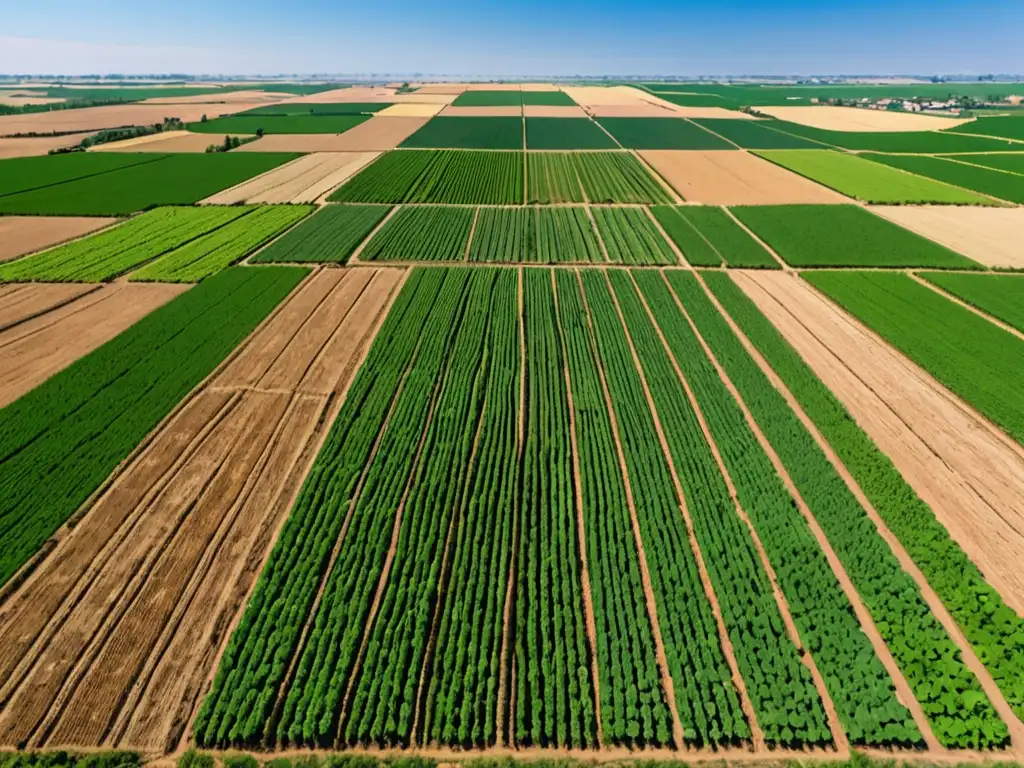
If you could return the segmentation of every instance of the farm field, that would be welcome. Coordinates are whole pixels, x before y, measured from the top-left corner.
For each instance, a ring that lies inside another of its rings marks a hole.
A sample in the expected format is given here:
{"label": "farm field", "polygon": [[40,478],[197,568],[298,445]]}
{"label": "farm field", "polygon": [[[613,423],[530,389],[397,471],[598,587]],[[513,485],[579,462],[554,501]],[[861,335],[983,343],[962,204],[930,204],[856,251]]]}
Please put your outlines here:
{"label": "farm field", "polygon": [[[307,127],[312,133],[270,133],[229,151],[158,151],[186,140],[141,130],[120,149],[0,161],[0,768],[378,768],[669,768],[715,762],[716,768],[951,768],[1024,765],[1024,387],[1024,282],[1015,173],[1007,139],[928,129],[974,123],[890,110],[811,105],[809,100],[910,91],[991,96],[1012,83],[792,85],[784,82],[406,82],[194,82],[185,75],[149,105],[197,122],[211,144],[235,121]],[[1,91],[141,93],[159,89],[128,77],[12,81]],[[399,30],[401,18],[380,17],[381,29]]]}
{"label": "farm field", "polygon": [[[1016,116],[1008,117],[982,118],[955,127],[949,130],[956,133],[1011,139],[1018,141],[1024,141],[1024,119]],[[1020,147],[1004,146],[1008,149],[1018,149]]]}
{"label": "farm field", "polygon": [[[160,133],[136,138],[96,145],[92,148],[91,152],[105,153],[109,152],[118,153],[122,152],[141,153],[149,152],[160,153],[203,153],[210,145],[219,143],[222,139],[204,134],[193,133],[186,131],[167,131]],[[237,136],[242,139],[255,137]]]}
{"label": "farm field", "polygon": [[830,189],[802,176],[748,153],[735,151],[719,151],[653,150],[640,152],[640,156],[687,201],[709,205],[755,205],[833,203],[847,202],[846,198]]}
{"label": "farm field", "polygon": [[944,159],[953,159],[971,164],[1024,175],[1024,153],[994,153],[992,154],[980,154],[948,156]]}
{"label": "farm field", "polygon": [[341,134],[369,120],[371,116],[356,114],[311,114],[307,113],[300,115],[253,114],[248,113],[188,124],[188,130],[195,133],[226,135],[226,134],[256,135],[260,130],[265,134]]}

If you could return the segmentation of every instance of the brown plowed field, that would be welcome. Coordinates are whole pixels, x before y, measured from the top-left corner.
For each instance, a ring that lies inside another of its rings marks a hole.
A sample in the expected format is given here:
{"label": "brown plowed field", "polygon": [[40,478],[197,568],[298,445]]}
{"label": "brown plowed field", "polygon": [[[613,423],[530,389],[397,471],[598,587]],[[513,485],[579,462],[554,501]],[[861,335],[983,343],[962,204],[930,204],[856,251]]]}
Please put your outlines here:
{"label": "brown plowed field", "polygon": [[46,155],[53,149],[61,149],[78,145],[85,138],[93,135],[93,130],[80,133],[76,133],[59,136],[47,136],[31,138],[0,138],[0,159],[7,159],[19,157],[41,156]]}
{"label": "brown plowed field", "polygon": [[522,108],[517,106],[445,106],[439,115],[445,117],[520,117],[522,114]]}
{"label": "brown plowed field", "polygon": [[[53,308],[8,328],[0,334],[0,355],[4,359],[0,371],[0,407],[12,402],[59,371],[93,350],[190,287],[186,285],[140,284],[117,284],[91,291],[69,303],[60,303],[74,290],[66,286],[28,286],[27,290],[37,289],[38,302],[48,301]],[[8,299],[17,300],[20,292],[0,298],[0,318]],[[15,312],[26,312],[32,304],[20,304],[21,308]]]}
{"label": "brown plowed field", "polygon": [[749,153],[740,151],[721,151],[656,150],[639,152],[641,156],[687,201],[713,205],[750,205],[844,203],[850,200],[833,191]]}
{"label": "brown plowed field", "polygon": [[379,153],[365,152],[361,153],[318,153],[307,155],[236,186],[213,195],[201,202],[210,204],[229,205],[246,202],[253,203],[307,203],[315,201],[341,184],[377,157]]}
{"label": "brown plowed field", "polygon": [[653,117],[680,118],[674,107],[651,104],[646,102],[637,102],[632,104],[611,104],[607,105],[599,104],[590,109],[591,113],[597,118],[608,117]]}
{"label": "brown plowed field", "polygon": [[23,133],[43,133],[77,131],[91,131],[135,125],[149,125],[163,122],[165,117],[174,116],[185,122],[197,122],[205,114],[211,119],[218,116],[237,113],[265,105],[264,101],[215,104],[181,104],[172,106],[156,104],[141,104],[119,105],[62,110],[33,114],[0,116],[0,136]]}
{"label": "brown plowed field", "polygon": [[580,106],[556,106],[534,105],[523,105],[523,114],[527,117],[551,117],[574,118],[587,118],[586,112]]}
{"label": "brown plowed field", "polygon": [[345,387],[403,278],[402,269],[323,270],[308,280],[267,324],[248,341],[239,356],[172,419],[0,609],[0,744],[121,745],[156,751],[173,751],[199,700],[223,642],[248,594],[327,426],[338,399],[327,396]]}
{"label": "brown plowed field", "polygon": [[430,117],[378,117],[370,119],[341,134],[278,134],[266,136],[259,140],[242,146],[233,151],[259,152],[356,152],[383,151],[393,149],[413,133],[427,123]]}
{"label": "brown plowed field", "polygon": [[1018,564],[1024,561],[1024,458],[941,385],[793,275],[734,272],[737,283],[777,327],[907,480],[992,584],[1015,610],[1024,613],[1024,574]]}
{"label": "brown plowed field", "polygon": [[1024,252],[1020,240],[1024,227],[1024,208],[995,208],[976,206],[871,206],[870,210],[902,226],[934,240],[987,266],[1019,269],[1024,268]]}
{"label": "brown plowed field", "polygon": [[397,103],[388,106],[376,113],[376,117],[432,117],[445,108],[445,104],[421,103]]}
{"label": "brown plowed field", "polygon": [[8,284],[0,286],[0,332],[5,331],[11,327],[70,302],[92,291],[96,290],[101,286],[80,284]]}
{"label": "brown plowed field", "polygon": [[0,217],[0,261],[8,260],[71,240],[115,223],[118,219],[108,218],[77,217],[24,216]]}

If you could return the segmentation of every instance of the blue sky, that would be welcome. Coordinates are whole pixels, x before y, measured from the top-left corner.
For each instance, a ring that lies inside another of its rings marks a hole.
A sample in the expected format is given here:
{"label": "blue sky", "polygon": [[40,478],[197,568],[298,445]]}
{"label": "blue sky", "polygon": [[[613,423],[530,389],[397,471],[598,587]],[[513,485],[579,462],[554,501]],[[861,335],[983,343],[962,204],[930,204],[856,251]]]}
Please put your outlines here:
{"label": "blue sky", "polygon": [[167,3],[132,3],[101,0],[72,5],[65,0],[34,0],[4,9],[0,31],[0,72],[39,73],[144,73],[170,70],[188,73],[445,73],[454,75],[691,74],[944,73],[1024,72],[1024,2],[1017,0],[637,0],[525,0],[517,3],[485,0],[369,0],[360,3],[342,0],[251,0],[245,3],[210,0],[173,0]]}

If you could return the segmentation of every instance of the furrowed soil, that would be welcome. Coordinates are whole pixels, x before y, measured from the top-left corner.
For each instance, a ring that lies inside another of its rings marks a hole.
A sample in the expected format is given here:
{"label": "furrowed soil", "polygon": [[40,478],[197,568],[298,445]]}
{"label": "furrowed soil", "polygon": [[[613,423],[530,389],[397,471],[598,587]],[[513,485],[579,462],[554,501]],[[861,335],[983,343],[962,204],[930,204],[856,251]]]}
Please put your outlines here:
{"label": "furrowed soil", "polygon": [[0,327],[7,327],[0,334],[0,407],[9,404],[56,373],[111,339],[143,317],[188,289],[189,285],[139,284],[106,285],[95,291],[81,285],[20,285],[21,290],[0,296]]}
{"label": "furrowed soil", "polygon": [[256,152],[354,152],[383,151],[393,149],[428,122],[428,117],[386,117],[376,116],[340,134],[270,135],[251,143],[244,145],[233,151]]}
{"label": "furrowed soil", "polygon": [[304,203],[313,202],[345,181],[375,159],[380,154],[373,152],[358,153],[315,153],[302,157],[234,187],[211,196],[202,202],[210,204],[229,205],[246,202],[253,203]]}
{"label": "furrowed soil", "polygon": [[903,132],[936,131],[955,127],[972,121],[929,115],[852,107],[822,106],[778,106],[774,107],[758,107],[759,111],[781,119],[821,129],[854,132]]}
{"label": "furrowed soil", "polygon": [[639,152],[640,156],[646,161],[687,201],[713,205],[747,205],[844,203],[850,201],[836,192],[747,152],[731,151],[654,150]]}
{"label": "furrowed soil", "polygon": [[989,581],[1015,610],[1024,613],[1024,576],[1017,564],[1024,561],[1024,456],[942,386],[795,276],[782,274],[736,273],[735,280],[773,323],[907,480]]}
{"label": "furrowed soil", "polygon": [[164,752],[174,751],[216,664],[220,648],[246,598],[330,421],[327,417],[356,368],[402,278],[402,269],[323,270],[307,280],[277,314],[248,340],[240,354],[166,425],[0,610],[0,744],[114,746]]}
{"label": "furrowed soil", "polygon": [[112,218],[29,216],[0,216],[0,262],[8,260],[60,244],[111,225],[118,220]]}
{"label": "furrowed soil", "polygon": [[931,239],[987,266],[1018,269],[1024,268],[1024,249],[1019,241],[1024,230],[1024,208],[995,208],[968,206],[870,206],[870,210],[906,228]]}

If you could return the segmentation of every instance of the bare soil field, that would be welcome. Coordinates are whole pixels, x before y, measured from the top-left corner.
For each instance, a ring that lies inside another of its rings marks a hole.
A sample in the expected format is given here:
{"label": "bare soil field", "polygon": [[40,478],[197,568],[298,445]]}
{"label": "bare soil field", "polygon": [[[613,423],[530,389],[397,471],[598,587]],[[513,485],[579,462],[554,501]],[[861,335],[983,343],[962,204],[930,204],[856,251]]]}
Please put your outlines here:
{"label": "bare soil field", "polygon": [[455,106],[445,106],[440,115],[446,117],[521,117],[523,108],[514,106],[491,106],[493,107],[482,106],[478,107],[470,106],[459,107]]}
{"label": "bare soil field", "polygon": [[461,83],[428,84],[420,85],[413,83],[412,86],[417,88],[416,93],[425,94],[457,95],[463,93],[469,86],[469,84]]}
{"label": "bare soil field", "polygon": [[[112,338],[137,321],[190,287],[185,285],[141,284],[115,284],[92,291],[69,303],[61,303],[71,289],[59,285],[40,287],[54,290],[38,290],[37,310],[27,314],[35,316],[7,327],[0,335],[0,357],[5,361],[0,371],[0,407],[7,405],[70,364]],[[0,296],[0,308],[19,297],[19,293]],[[49,302],[53,309],[44,312],[44,302]],[[21,313],[25,313],[28,306],[19,302]]]}
{"label": "bare soil field", "polygon": [[[122,151],[133,152],[181,153],[203,153],[209,145],[221,143],[220,137],[209,134],[193,133],[186,131],[171,131],[107,144],[101,144],[89,149],[93,152],[118,152]],[[238,138],[249,138],[251,137],[239,134]]]}
{"label": "bare soil field", "polygon": [[468,85],[467,91],[522,91],[522,86],[518,83],[473,83]]}
{"label": "bare soil field", "polygon": [[290,99],[291,95],[286,93],[248,90],[244,91],[225,90],[224,92],[192,96],[176,97],[160,97],[144,100],[138,103],[145,104],[225,104],[257,102],[267,104],[279,102]]}
{"label": "bare soil field", "polygon": [[227,114],[233,114],[264,105],[264,102],[240,102],[228,104],[180,104],[172,105],[136,104],[82,108],[21,115],[0,115],[0,136],[24,133],[80,132],[136,125],[146,125],[162,123],[165,117],[175,116],[185,122],[199,121],[204,114],[210,119]]}
{"label": "bare soil field", "polygon": [[552,83],[522,83],[520,86],[520,90],[524,92],[545,92],[560,91],[564,89],[560,86]]}
{"label": "bare soil field", "polygon": [[249,339],[239,356],[193,398],[153,439],[0,610],[0,716],[0,744],[118,745],[153,751],[173,751],[215,666],[219,650],[250,590],[340,399],[328,395],[344,391],[405,273],[397,269],[323,270],[307,280],[279,312]]}
{"label": "bare soil field", "polygon": [[1024,208],[996,208],[968,206],[869,206],[870,210],[904,227],[940,243],[990,267],[1024,268],[1024,250],[1021,246],[1021,234],[1024,230]]}
{"label": "bare soil field", "polygon": [[89,131],[59,136],[51,136],[27,138],[0,138],[0,159],[47,155],[52,149],[61,149],[77,145],[85,138],[93,135],[94,131]]}
{"label": "bare soil field", "polygon": [[386,87],[355,86],[355,87],[336,89],[308,95],[289,100],[289,103],[348,103],[369,102],[385,100],[391,100],[395,93],[395,89]]}
{"label": "bare soil field", "polygon": [[587,117],[587,113],[579,106],[555,106],[533,105],[523,105],[523,114],[527,117],[550,117],[573,118],[583,118]]}
{"label": "bare soil field", "polygon": [[82,284],[0,284],[0,331],[5,331],[15,325],[59,307],[99,288],[99,286]]}
{"label": "bare soil field", "polygon": [[647,162],[687,201],[715,205],[755,205],[813,203],[842,203],[850,201],[837,193],[747,152],[731,151],[652,150],[639,152],[640,156]]}
{"label": "bare soil field", "polygon": [[730,119],[747,120],[757,120],[754,116],[748,114],[737,110],[731,110],[720,107],[690,107],[676,105],[675,110],[680,117],[693,118]]}
{"label": "bare soil field", "polygon": [[759,111],[781,119],[826,130],[858,132],[911,132],[948,129],[971,121],[929,115],[852,107],[816,106],[780,106],[778,107],[758,107]]}
{"label": "bare soil field", "polygon": [[268,135],[255,142],[246,144],[234,151],[260,152],[356,152],[383,151],[393,149],[427,122],[430,118],[402,117],[374,117],[341,134],[322,134]]}
{"label": "bare soil field", "polygon": [[66,242],[116,223],[116,218],[30,216],[0,216],[0,262],[5,261]]}
{"label": "bare soil field", "polygon": [[902,474],[1010,606],[1024,613],[1024,574],[1018,565],[1024,558],[1024,457],[946,389],[794,275],[739,272],[733,278],[783,334]]}
{"label": "bare soil field", "polygon": [[378,117],[432,117],[445,108],[443,104],[415,103],[396,103],[381,110],[375,115]]}
{"label": "bare soil field", "polygon": [[578,104],[586,108],[601,106],[618,106],[642,104],[653,98],[639,90],[628,86],[613,86],[609,87],[595,86],[568,86],[561,89]]}
{"label": "bare soil field", "polygon": [[210,204],[231,205],[244,202],[257,203],[300,203],[313,202],[334,189],[375,159],[380,154],[376,152],[357,153],[316,153],[307,155],[227,190],[218,193],[201,202]]}
{"label": "bare soil field", "polygon": [[679,118],[679,114],[674,107],[667,105],[657,105],[645,102],[637,102],[630,104],[615,104],[605,105],[599,104],[588,108],[592,115],[599,118],[608,117],[654,117]]}
{"label": "bare soil field", "polygon": [[66,100],[62,98],[50,98],[31,95],[31,93],[7,92],[0,92],[0,105],[17,107],[31,105],[61,103]]}

